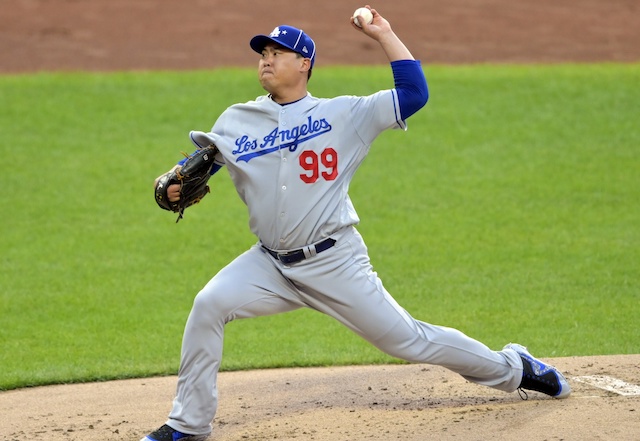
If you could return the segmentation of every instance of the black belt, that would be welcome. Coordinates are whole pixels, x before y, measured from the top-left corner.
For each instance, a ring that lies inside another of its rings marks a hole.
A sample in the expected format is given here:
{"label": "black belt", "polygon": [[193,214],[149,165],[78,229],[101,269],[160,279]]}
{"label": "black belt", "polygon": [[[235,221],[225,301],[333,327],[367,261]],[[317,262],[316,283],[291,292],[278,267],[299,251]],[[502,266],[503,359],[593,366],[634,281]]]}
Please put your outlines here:
{"label": "black belt", "polygon": [[283,253],[279,253],[269,249],[262,245],[263,248],[276,259],[287,265],[299,262],[318,253],[322,252],[334,246],[337,240],[330,238],[323,241],[305,248],[306,249],[300,249]]}

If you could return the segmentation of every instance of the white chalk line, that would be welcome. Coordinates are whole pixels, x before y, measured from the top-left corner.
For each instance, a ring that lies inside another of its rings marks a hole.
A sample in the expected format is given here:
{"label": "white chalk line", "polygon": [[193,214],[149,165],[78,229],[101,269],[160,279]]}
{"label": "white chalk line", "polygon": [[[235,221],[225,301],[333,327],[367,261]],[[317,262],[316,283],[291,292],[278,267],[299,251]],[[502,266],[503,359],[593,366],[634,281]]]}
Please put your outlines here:
{"label": "white chalk line", "polygon": [[640,396],[640,386],[612,377],[603,375],[593,375],[589,376],[583,376],[573,377],[572,379],[578,382],[584,383],[589,385],[625,396]]}

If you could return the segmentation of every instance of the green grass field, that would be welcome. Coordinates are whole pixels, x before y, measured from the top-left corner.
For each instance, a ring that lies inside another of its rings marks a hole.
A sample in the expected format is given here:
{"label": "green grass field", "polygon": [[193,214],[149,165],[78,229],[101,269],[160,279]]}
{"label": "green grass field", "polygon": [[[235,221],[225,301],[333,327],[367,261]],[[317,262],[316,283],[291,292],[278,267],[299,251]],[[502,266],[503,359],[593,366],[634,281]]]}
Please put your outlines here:
{"label": "green grass field", "polygon": [[[509,341],[520,341],[541,356],[595,355],[639,352],[640,244],[640,65],[605,65],[425,67],[432,95],[428,106],[409,120],[409,132],[389,131],[379,137],[352,184],[351,196],[363,221],[359,227],[368,244],[373,263],[388,289],[416,318],[459,329],[497,349]],[[191,151],[188,130],[207,130],[226,106],[262,95],[253,70],[222,70],[184,73],[42,74],[0,77],[1,176],[0,257],[0,389],[46,384],[168,374],[177,372],[182,329],[195,294],[215,272],[257,240],[248,231],[247,216],[225,172],[214,176],[212,193],[176,226],[174,214],[159,210],[152,197],[152,180],[179,159],[181,150]],[[227,328],[223,369],[395,362],[328,318],[309,310],[232,323]],[[367,94],[393,85],[388,67],[317,68],[309,87],[313,95]]]}

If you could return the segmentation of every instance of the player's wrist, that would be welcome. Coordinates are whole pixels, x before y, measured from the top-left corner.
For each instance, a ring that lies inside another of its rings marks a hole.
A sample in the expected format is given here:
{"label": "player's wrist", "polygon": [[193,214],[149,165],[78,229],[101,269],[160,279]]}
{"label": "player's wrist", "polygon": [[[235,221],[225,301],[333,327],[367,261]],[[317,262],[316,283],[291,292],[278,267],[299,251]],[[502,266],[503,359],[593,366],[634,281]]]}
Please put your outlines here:
{"label": "player's wrist", "polygon": [[401,60],[413,60],[415,59],[409,50],[394,32],[390,28],[388,31],[380,35],[378,41],[382,48],[385,52],[390,62]]}

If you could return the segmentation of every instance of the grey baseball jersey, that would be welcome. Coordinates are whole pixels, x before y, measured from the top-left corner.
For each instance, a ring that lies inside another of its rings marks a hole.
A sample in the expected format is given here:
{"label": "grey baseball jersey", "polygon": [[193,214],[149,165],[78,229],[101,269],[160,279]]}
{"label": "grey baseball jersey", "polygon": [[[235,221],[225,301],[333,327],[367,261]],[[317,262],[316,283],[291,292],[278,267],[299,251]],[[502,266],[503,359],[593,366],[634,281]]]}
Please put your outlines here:
{"label": "grey baseball jersey", "polygon": [[[387,90],[365,97],[344,96],[331,99],[318,99],[309,95],[298,101],[282,106],[266,97],[230,107],[218,119],[209,133],[191,132],[191,138],[198,146],[214,142],[220,151],[216,162],[227,167],[239,195],[249,209],[250,227],[260,241],[216,274],[197,296],[185,328],[177,392],[168,424],[177,430],[197,434],[208,434],[217,406],[217,375],[222,356],[224,325],[232,320],[286,312],[305,307],[330,315],[386,353],[411,362],[435,364],[451,369],[471,381],[507,391],[515,391],[522,379],[522,364],[517,353],[509,349],[497,352],[456,330],[418,321],[402,308],[386,290],[370,263],[365,243],[355,227],[359,220],[348,194],[349,184],[375,138],[385,129],[406,127],[400,116],[395,90]],[[277,253],[304,250],[303,257],[292,263]]]}
{"label": "grey baseball jersey", "polygon": [[400,117],[395,90],[388,90],[366,97],[347,96],[331,99],[319,99],[309,96],[283,107],[265,96],[245,104],[234,105],[220,116],[210,134],[192,131],[191,138],[199,145],[212,140],[220,150],[219,163],[226,164],[239,194],[248,207],[251,229],[267,248],[285,250],[302,247],[327,237],[345,226],[357,224],[359,220],[348,195],[349,183],[367,153],[372,141],[385,129],[394,127],[406,128]]}

